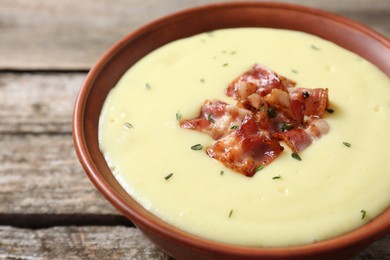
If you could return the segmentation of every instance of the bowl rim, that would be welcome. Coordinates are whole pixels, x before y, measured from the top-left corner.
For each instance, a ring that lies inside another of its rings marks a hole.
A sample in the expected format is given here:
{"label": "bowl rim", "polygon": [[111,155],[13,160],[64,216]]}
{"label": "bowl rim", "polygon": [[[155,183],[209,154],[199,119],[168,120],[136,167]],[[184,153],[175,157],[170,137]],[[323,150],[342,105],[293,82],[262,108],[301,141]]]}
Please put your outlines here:
{"label": "bowl rim", "polygon": [[[130,40],[141,36],[151,30],[157,30],[163,26],[169,21],[184,17],[189,14],[210,9],[218,9],[244,7],[287,9],[322,17],[324,19],[329,19],[362,33],[380,43],[390,51],[390,40],[384,36],[359,22],[322,10],[295,4],[287,3],[239,1],[241,2],[226,2],[203,5],[182,10],[152,21],[128,34],[118,41],[102,55],[89,72],[76,98],[72,122],[73,140],[77,156],[88,177],[94,185],[117,210],[128,218],[137,226],[142,227],[146,226],[151,227],[154,233],[162,237],[167,237],[171,240],[183,243],[196,249],[222,253],[230,252],[234,255],[257,256],[262,255],[273,257],[308,255],[314,251],[319,252],[341,250],[352,244],[361,243],[368,243],[385,235],[390,232],[390,218],[383,215],[390,215],[390,208],[375,219],[381,218],[381,225],[373,225],[371,221],[358,228],[340,236],[315,243],[295,246],[266,248],[262,247],[243,246],[214,241],[185,232],[163,221],[156,221],[145,216],[144,212],[139,212],[129,207],[116,191],[111,187],[101,175],[88,148],[84,135],[84,113],[88,97],[92,86],[102,69],[118,51],[125,47]],[[146,213],[151,213],[145,209]]]}

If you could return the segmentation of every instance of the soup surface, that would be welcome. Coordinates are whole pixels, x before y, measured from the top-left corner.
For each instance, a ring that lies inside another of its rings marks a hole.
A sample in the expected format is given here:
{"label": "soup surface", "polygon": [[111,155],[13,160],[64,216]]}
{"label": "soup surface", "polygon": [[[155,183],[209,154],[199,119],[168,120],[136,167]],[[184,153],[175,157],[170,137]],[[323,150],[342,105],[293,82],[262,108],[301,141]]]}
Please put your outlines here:
{"label": "soup surface", "polygon": [[[144,207],[166,221],[184,230],[209,239],[246,246],[287,246],[305,244],[327,239],[354,229],[369,221],[390,206],[390,166],[388,162],[390,142],[390,80],[384,73],[362,58],[332,43],[311,35],[293,31],[258,28],[242,28],[212,31],[170,43],[150,53],[131,68],[111,91],[105,102],[100,118],[99,137],[100,147],[111,170],[123,187]],[[236,101],[224,93],[231,81],[252,67],[256,63],[263,64],[277,73],[297,82],[297,87],[329,89],[329,107],[335,111],[324,115],[330,127],[329,133],[300,153],[301,161],[292,158],[289,147],[268,166],[250,178],[224,167],[221,163],[208,157],[204,149],[215,142],[208,134],[181,128],[178,119],[188,119],[198,117],[200,108],[205,100],[219,99],[234,105]],[[190,149],[197,144],[202,144],[203,150]]]}

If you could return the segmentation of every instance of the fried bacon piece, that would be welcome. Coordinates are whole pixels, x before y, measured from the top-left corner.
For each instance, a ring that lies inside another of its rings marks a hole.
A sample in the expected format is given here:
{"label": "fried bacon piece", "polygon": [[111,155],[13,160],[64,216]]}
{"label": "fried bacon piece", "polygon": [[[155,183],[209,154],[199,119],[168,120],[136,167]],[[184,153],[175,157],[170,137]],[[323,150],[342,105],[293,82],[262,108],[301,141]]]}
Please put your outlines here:
{"label": "fried bacon piece", "polygon": [[305,122],[305,126],[302,128],[297,128],[281,133],[280,136],[291,149],[293,152],[298,153],[302,151],[314,142],[321,138],[321,137],[329,132],[329,126],[324,119],[312,116]]}
{"label": "fried bacon piece", "polygon": [[290,95],[290,99],[293,101],[297,101],[304,105],[304,116],[315,116],[322,117],[325,111],[328,106],[328,89],[317,88],[313,89],[301,88],[289,88],[288,91]]}
{"label": "fried bacon piece", "polygon": [[219,100],[210,101],[206,100],[201,109],[199,117],[194,119],[186,120],[182,120],[180,124],[182,128],[192,129],[207,133],[212,136],[214,140],[218,140],[218,139],[227,135],[234,131],[237,127],[241,125],[241,121],[246,117],[244,116],[251,114],[251,112],[247,110],[227,103]]}
{"label": "fried bacon piece", "polygon": [[295,82],[288,79],[259,64],[255,64],[251,69],[232,81],[226,90],[227,95],[237,100],[237,104],[235,106],[219,100],[207,101],[203,104],[199,117],[194,119],[180,121],[181,128],[193,129],[210,134],[216,141],[214,145],[206,149],[208,155],[222,163],[227,167],[247,176],[253,176],[258,168],[265,166],[272,162],[284,149],[279,142],[284,141],[294,154],[301,152],[329,131],[329,126],[322,117],[328,106],[328,89],[320,89],[295,88]]}
{"label": "fried bacon piece", "polygon": [[228,87],[226,91],[226,94],[240,101],[246,100],[246,98],[252,94],[256,93],[263,97],[268,94],[274,89],[280,89],[285,91],[289,88],[295,86],[296,83],[282,76],[277,75],[276,73],[264,66],[260,64],[255,64],[252,69],[248,71],[234,80]]}
{"label": "fried bacon piece", "polygon": [[225,137],[220,139],[211,147],[207,148],[206,153],[212,158],[216,159],[221,162],[227,167],[237,171],[249,177],[253,176],[258,168],[261,166],[265,166],[272,162],[283,150],[283,148],[278,141],[271,139],[266,131],[261,130],[259,126],[251,116],[247,116],[242,123],[242,125],[235,131]]}

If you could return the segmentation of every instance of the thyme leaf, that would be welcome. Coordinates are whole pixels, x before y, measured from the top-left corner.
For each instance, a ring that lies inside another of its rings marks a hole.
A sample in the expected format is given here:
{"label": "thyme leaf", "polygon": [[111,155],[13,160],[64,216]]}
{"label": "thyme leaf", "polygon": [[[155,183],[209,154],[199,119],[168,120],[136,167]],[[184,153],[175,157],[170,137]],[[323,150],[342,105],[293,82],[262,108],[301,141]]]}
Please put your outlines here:
{"label": "thyme leaf", "polygon": [[288,131],[292,129],[293,128],[292,124],[286,123],[287,122],[283,122],[281,123],[281,127],[280,127],[282,132]]}
{"label": "thyme leaf", "polygon": [[311,47],[313,50],[320,51],[320,50],[321,49],[316,46],[312,44]]}
{"label": "thyme leaf", "polygon": [[278,175],[271,178],[274,180],[279,179],[281,179],[281,175]]}
{"label": "thyme leaf", "polygon": [[325,110],[329,113],[333,113],[335,111],[331,108],[326,108]]}
{"label": "thyme leaf", "polygon": [[176,112],[176,120],[179,121],[181,120],[181,114],[178,110],[178,112]]}
{"label": "thyme leaf", "polygon": [[211,123],[215,123],[215,121],[212,117],[212,113],[210,113],[207,118],[207,120],[211,122]]}
{"label": "thyme leaf", "polygon": [[295,152],[291,154],[292,157],[297,160],[301,161],[302,160],[300,156],[296,153]]}
{"label": "thyme leaf", "polygon": [[351,144],[347,142],[343,142],[343,144],[347,147],[351,147]]}
{"label": "thyme leaf", "polygon": [[270,118],[274,118],[276,116],[276,112],[274,108],[273,107],[269,107],[267,111],[267,113]]}
{"label": "thyme leaf", "polygon": [[205,33],[207,34],[207,35],[211,37],[215,36],[214,35],[213,33],[215,32],[212,30]]}
{"label": "thyme leaf", "polygon": [[195,150],[202,150],[203,148],[204,147],[200,144],[197,144],[190,147],[192,148],[190,149]]}
{"label": "thyme leaf", "polygon": [[361,212],[361,219],[364,219],[366,216],[367,212],[366,211],[362,209],[360,212]]}
{"label": "thyme leaf", "polygon": [[171,173],[167,175],[163,178],[166,180],[170,179],[173,175],[173,173]]}
{"label": "thyme leaf", "polygon": [[265,168],[265,165],[261,165],[255,169],[255,172],[258,172]]}
{"label": "thyme leaf", "polygon": [[233,209],[231,209],[229,213],[228,217],[231,218],[233,213]]}
{"label": "thyme leaf", "polygon": [[131,124],[132,123],[127,122],[126,121],[123,125],[126,129],[131,129],[135,127]]}

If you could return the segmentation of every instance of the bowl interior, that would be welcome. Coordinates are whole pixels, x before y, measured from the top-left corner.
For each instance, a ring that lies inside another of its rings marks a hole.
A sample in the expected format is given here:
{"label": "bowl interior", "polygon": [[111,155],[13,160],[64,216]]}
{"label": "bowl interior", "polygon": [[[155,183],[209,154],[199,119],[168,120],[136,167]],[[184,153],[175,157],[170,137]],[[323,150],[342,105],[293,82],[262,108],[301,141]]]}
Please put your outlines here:
{"label": "bowl interior", "polygon": [[[249,251],[254,255],[265,250],[252,248],[246,249],[203,240],[199,238],[193,238],[188,234],[166,224],[145,210],[128,195],[112,175],[99,149],[98,138],[98,123],[102,106],[109,91],[129,68],[146,54],[159,47],[171,41],[203,32],[217,29],[243,27],[263,27],[288,29],[306,32],[334,42],[339,45],[356,53],[375,64],[390,77],[390,42],[384,37],[357,23],[338,16],[314,9],[287,4],[263,3],[225,3],[196,8],[181,12],[158,20],[130,34],[121,40],[106,53],[91,70],[80,92],[76,103],[74,115],[74,136],[76,151],[82,164],[91,180],[109,201],[123,214],[128,217],[145,232],[151,234],[151,238],[156,241],[164,237],[171,240],[207,250],[211,248],[217,252],[228,251],[246,255]],[[367,244],[373,239],[383,235],[390,230],[390,209],[367,225],[348,234],[336,242],[326,241],[313,245],[292,248],[286,253],[269,249],[270,255],[291,254],[293,249],[297,253],[309,254],[316,248],[321,247],[323,251],[345,247],[361,239],[360,244]]]}

